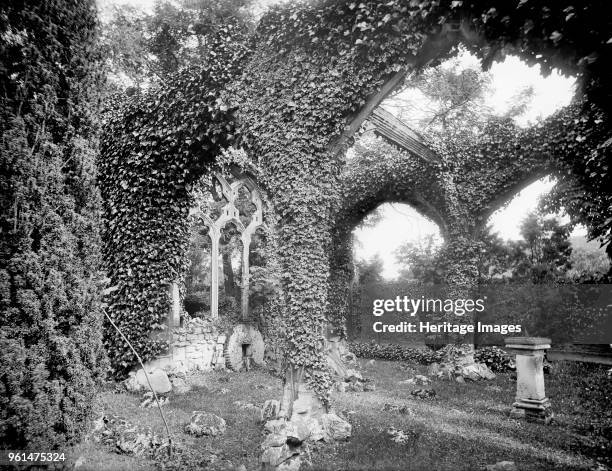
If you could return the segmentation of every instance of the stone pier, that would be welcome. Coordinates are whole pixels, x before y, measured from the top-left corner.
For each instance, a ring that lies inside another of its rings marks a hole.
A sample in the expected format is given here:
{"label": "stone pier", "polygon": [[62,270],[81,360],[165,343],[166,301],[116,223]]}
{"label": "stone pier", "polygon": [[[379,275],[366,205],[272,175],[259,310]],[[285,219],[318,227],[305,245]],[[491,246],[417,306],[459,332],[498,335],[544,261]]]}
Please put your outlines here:
{"label": "stone pier", "polygon": [[516,397],[510,416],[516,418],[524,418],[531,421],[549,423],[552,418],[549,401],[545,394],[543,364],[545,351],[550,348],[551,339],[539,337],[510,337],[505,339],[506,350],[516,355],[517,389]]}

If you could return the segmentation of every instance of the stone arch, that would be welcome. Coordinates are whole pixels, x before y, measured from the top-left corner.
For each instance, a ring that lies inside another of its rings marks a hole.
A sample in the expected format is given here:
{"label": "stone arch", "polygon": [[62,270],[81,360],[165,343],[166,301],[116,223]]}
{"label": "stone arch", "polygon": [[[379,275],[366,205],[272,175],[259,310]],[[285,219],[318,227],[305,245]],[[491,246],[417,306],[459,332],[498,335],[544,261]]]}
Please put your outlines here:
{"label": "stone arch", "polygon": [[[147,235],[146,252],[158,251],[159,232],[179,240],[183,233],[164,226],[180,226],[187,199],[185,185],[212,169],[210,165],[235,139],[262,168],[262,179],[279,217],[280,256],[287,302],[288,329],[296,332],[289,344],[289,364],[318,369],[321,364],[320,343],[326,302],[329,267],[328,249],[332,240],[333,218],[344,151],[357,129],[381,100],[413,71],[446,55],[459,41],[469,44],[486,62],[509,49],[521,47],[521,58],[547,65],[561,65],[566,71],[583,74],[591,98],[609,111],[610,91],[608,32],[595,29],[591,42],[585,43],[571,31],[557,44],[550,39],[551,21],[536,13],[531,2],[496,2],[493,9],[489,3],[390,1],[370,10],[372,2],[322,1],[311,5],[289,4],[264,15],[252,41],[231,43],[224,35],[210,49],[220,51],[201,71],[184,71],[165,90],[132,100],[121,114],[113,115],[102,142],[104,198],[110,202],[106,216],[110,227],[105,249],[112,282],[117,287],[111,300],[115,318],[138,331],[134,336],[147,343],[148,330],[155,329],[165,305],[161,295],[145,296],[180,272],[177,243],[164,246],[157,263],[145,266],[142,258],[125,256],[143,233]],[[606,18],[604,1],[592,11],[578,12],[577,18],[593,25],[593,18]],[[119,232],[133,215],[145,215],[127,235]],[[157,169],[170,170],[172,178],[142,178]],[[155,209],[160,194],[167,211],[161,219]],[[562,17],[563,5],[549,1],[547,8]],[[525,18],[538,20],[535,28],[521,28]],[[325,396],[325,381],[318,380],[316,393]],[[448,233],[463,232],[454,219]],[[154,136],[160,122],[169,132]],[[469,207],[464,212],[472,217],[478,208]],[[157,351],[161,346],[148,344],[147,351]],[[171,179],[180,189],[167,189]]]}
{"label": "stone arch", "polygon": [[[352,242],[352,231],[369,213],[382,204],[387,203],[402,203],[410,206],[423,216],[437,224],[444,239],[448,237],[450,222],[444,191],[436,179],[436,170],[434,165],[420,156],[400,149],[382,139],[377,139],[376,144],[377,151],[370,156],[369,150],[365,150],[360,161],[347,163],[340,181],[342,198],[336,211],[332,231],[332,242],[329,255],[330,271],[328,286],[329,292],[327,314],[327,319],[332,330],[342,338],[345,334],[345,325],[354,273]],[[385,154],[388,158],[381,159],[379,154]]]}

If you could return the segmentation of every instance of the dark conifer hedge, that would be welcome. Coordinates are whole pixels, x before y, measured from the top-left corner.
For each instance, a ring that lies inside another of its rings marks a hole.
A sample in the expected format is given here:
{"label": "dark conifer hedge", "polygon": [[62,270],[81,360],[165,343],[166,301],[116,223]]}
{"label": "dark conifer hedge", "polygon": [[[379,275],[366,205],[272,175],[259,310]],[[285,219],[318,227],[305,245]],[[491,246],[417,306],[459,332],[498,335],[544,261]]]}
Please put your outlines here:
{"label": "dark conifer hedge", "polygon": [[60,447],[81,437],[90,416],[95,388],[105,365],[101,341],[101,314],[99,293],[99,195],[96,188],[97,106],[100,82],[96,46],[96,10],[94,0],[44,0],[36,2],[9,0],[0,4],[0,386],[0,448],[44,450]]}

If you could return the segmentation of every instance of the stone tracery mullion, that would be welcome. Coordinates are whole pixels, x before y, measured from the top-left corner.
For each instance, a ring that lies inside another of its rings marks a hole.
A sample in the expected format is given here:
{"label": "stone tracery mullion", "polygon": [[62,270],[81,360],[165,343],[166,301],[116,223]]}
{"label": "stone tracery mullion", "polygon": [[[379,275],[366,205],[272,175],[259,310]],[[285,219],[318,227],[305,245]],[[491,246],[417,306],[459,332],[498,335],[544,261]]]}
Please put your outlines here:
{"label": "stone tracery mullion", "polygon": [[[251,237],[255,230],[263,225],[263,205],[261,197],[256,187],[249,188],[242,179],[230,184],[222,175],[217,173],[215,177],[220,183],[223,195],[227,201],[222,208],[221,215],[214,221],[207,217],[205,221],[211,232],[212,249],[211,258],[211,317],[214,319],[218,318],[219,262],[220,239],[223,229],[227,223],[233,223],[241,234],[242,250],[242,287],[241,316],[244,321],[248,318],[249,288],[249,256]],[[251,195],[251,202],[255,204],[256,209],[248,226],[244,226],[239,217],[239,212],[236,206],[236,201],[238,197],[238,189],[243,186],[247,187]]]}

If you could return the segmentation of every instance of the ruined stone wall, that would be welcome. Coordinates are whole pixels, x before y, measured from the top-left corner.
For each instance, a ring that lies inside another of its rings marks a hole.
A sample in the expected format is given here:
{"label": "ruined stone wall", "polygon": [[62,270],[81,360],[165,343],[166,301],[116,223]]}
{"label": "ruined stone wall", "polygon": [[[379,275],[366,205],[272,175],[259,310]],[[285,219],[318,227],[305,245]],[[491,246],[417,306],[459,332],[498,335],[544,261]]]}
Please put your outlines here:
{"label": "ruined stone wall", "polygon": [[168,353],[148,362],[147,367],[154,368],[175,369],[180,371],[201,370],[210,370],[220,365],[225,366],[223,351],[227,336],[216,327],[212,321],[199,318],[193,318],[186,322],[184,326],[171,328],[169,339],[170,347]]}

